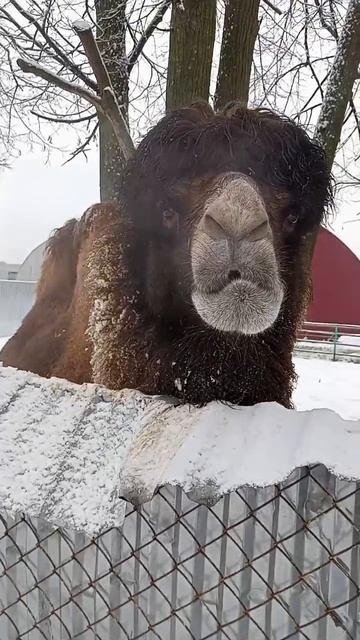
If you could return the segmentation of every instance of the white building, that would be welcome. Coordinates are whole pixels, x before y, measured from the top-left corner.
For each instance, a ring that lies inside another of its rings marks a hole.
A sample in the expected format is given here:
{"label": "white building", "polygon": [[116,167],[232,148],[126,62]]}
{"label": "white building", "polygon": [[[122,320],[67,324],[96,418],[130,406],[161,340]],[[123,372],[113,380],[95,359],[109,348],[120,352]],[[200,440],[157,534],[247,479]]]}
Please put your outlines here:
{"label": "white building", "polygon": [[18,269],[17,280],[25,282],[26,281],[37,282],[40,277],[42,264],[46,247],[47,242],[45,241],[32,250]]}
{"label": "white building", "polygon": [[0,280],[16,280],[17,276],[20,266],[19,264],[12,264],[1,261],[0,262]]}
{"label": "white building", "polygon": [[8,264],[4,262],[0,262],[0,337],[4,337],[12,335],[20,325],[24,317],[30,310],[34,302],[37,284],[40,277],[42,264],[46,246],[46,241],[37,247],[27,256],[22,265]]}

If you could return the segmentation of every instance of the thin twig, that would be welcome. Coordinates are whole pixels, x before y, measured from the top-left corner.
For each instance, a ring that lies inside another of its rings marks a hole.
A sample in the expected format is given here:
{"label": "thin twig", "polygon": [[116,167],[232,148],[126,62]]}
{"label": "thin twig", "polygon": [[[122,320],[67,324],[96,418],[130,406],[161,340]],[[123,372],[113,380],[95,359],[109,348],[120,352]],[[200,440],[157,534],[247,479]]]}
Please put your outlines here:
{"label": "thin twig", "polygon": [[77,124],[83,122],[89,121],[96,117],[96,113],[91,113],[85,116],[74,118],[68,118],[59,116],[57,117],[53,117],[42,114],[34,110],[31,110],[31,113],[38,118],[46,121],[53,122],[61,124]]}
{"label": "thin twig", "polygon": [[336,25],[333,26],[329,24],[324,15],[323,8],[319,0],[314,0],[317,7],[321,25],[322,25],[324,29],[326,29],[335,40],[338,40],[338,34],[336,29]]}
{"label": "thin twig", "polygon": [[264,4],[265,4],[270,8],[275,11],[278,15],[282,15],[282,11],[277,7],[269,0],[263,0]]}
{"label": "thin twig", "polygon": [[312,75],[319,89],[322,100],[323,100],[324,95],[321,83],[318,78],[312,63],[311,60],[308,41],[308,27],[310,23],[310,18],[308,5],[308,1],[306,0],[304,5],[305,11],[305,21],[304,38],[304,42],[306,57],[306,62],[310,69]]}
{"label": "thin twig", "polygon": [[128,57],[128,73],[130,73],[133,67],[138,59],[146,44],[149,39],[155,30],[162,20],[168,8],[171,4],[171,0],[163,0],[163,1],[159,8],[156,12],[153,18],[145,30],[143,34],[139,40],[135,45]]}
{"label": "thin twig", "polygon": [[94,127],[93,129],[82,144],[76,149],[72,152],[70,157],[63,163],[63,166],[67,164],[73,160],[76,157],[82,153],[87,157],[86,154],[86,150],[93,138],[94,138],[99,127],[99,122],[97,122]]}

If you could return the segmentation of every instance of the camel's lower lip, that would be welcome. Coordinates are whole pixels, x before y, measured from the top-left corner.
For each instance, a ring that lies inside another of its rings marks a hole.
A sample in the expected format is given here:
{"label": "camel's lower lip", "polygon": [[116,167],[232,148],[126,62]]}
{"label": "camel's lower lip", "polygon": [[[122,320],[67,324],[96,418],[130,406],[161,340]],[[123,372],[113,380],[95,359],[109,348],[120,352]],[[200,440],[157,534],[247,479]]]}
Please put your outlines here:
{"label": "camel's lower lip", "polygon": [[283,298],[283,288],[279,278],[269,279],[262,283],[243,278],[239,278],[228,283],[222,288],[217,290],[207,291],[196,289],[192,292],[192,300],[196,310],[205,323],[221,331],[248,334],[261,333],[272,325],[277,318]]}
{"label": "camel's lower lip", "polygon": [[242,288],[244,288],[248,286],[262,289],[267,287],[253,280],[246,278],[240,277],[227,282],[222,286],[217,287],[219,288],[212,288],[207,289],[206,287],[202,288],[195,288],[193,293],[205,296],[209,296],[209,298],[220,295],[224,292],[234,293],[236,292],[240,292]]}

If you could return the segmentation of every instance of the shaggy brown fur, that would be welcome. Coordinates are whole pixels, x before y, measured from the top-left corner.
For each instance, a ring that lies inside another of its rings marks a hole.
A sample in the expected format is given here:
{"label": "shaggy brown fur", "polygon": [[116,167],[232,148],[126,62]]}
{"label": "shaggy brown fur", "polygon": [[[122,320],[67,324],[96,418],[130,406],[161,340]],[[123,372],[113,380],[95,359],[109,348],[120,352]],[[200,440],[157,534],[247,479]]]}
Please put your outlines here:
{"label": "shaggy brown fur", "polygon": [[[0,354],[4,364],[33,371],[44,376],[56,375],[77,382],[94,381],[116,389],[131,387],[147,393],[174,395],[186,401],[201,404],[216,399],[241,405],[273,400],[290,407],[294,372],[291,358],[298,324],[302,319],[309,288],[309,275],[304,256],[306,237],[319,226],[330,198],[330,179],[321,149],[294,123],[265,110],[251,110],[232,104],[221,114],[214,114],[208,105],[199,104],[170,113],[152,129],[140,145],[123,181],[123,201],[119,206],[104,204],[91,207],[79,222],[71,221],[51,237],[35,304],[18,331]],[[191,301],[191,269],[189,263],[191,236],[205,198],[211,190],[214,178],[224,173],[236,171],[251,176],[262,194],[270,221],[281,278],[285,286],[285,298],[275,323],[263,333],[252,335],[224,333],[207,326],[195,311]]]}

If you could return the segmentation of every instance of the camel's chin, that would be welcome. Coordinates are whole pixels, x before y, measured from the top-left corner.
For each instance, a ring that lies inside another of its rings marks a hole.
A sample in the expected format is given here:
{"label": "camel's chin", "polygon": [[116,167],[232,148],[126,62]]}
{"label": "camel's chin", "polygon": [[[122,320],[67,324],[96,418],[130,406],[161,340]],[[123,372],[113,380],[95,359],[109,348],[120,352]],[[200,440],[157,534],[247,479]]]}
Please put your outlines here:
{"label": "camel's chin", "polygon": [[240,279],[230,283],[218,292],[203,292],[195,289],[192,293],[192,301],[197,312],[206,324],[219,331],[251,335],[262,333],[273,325],[279,313],[284,294],[281,282],[275,277],[271,287],[264,287],[250,280]]}

